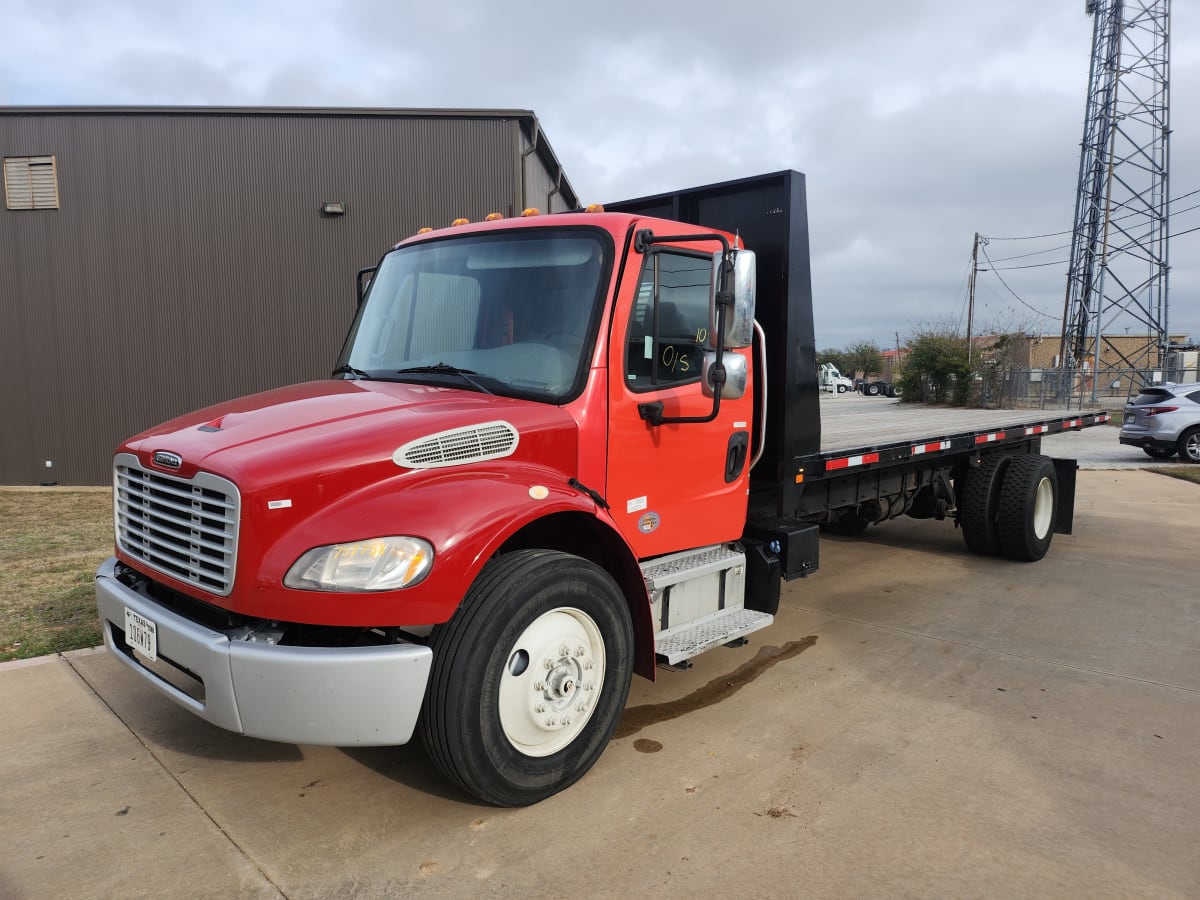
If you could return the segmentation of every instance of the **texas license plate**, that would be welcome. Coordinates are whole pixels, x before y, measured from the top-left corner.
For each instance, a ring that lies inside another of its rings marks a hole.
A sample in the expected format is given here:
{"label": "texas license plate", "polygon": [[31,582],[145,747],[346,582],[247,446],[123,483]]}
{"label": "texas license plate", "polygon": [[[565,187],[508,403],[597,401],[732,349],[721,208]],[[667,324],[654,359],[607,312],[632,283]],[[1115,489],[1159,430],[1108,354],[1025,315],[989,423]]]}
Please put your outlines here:
{"label": "texas license plate", "polygon": [[126,607],[125,612],[125,638],[128,645],[152,662],[157,659],[157,638],[155,622]]}

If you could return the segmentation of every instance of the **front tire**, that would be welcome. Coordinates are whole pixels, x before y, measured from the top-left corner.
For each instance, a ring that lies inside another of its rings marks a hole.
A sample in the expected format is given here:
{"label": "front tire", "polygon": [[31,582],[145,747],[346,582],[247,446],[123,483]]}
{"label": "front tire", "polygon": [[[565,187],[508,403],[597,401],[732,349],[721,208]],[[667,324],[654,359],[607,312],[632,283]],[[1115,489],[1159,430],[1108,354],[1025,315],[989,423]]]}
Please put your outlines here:
{"label": "front tire", "polygon": [[864,387],[864,391],[867,395],[872,396],[877,396],[880,392],[880,388],[878,384],[869,384]]}
{"label": "front tire", "polygon": [[584,775],[602,754],[625,705],[632,673],[633,631],[628,605],[610,574],[587,560],[556,551],[522,550],[497,558],[486,565],[452,619],[434,631],[434,659],[421,719],[422,737],[432,761],[448,779],[485,802],[507,807],[528,806],[565,789]]}
{"label": "front tire", "polygon": [[839,394],[844,393],[848,390],[846,386],[839,383],[836,387],[836,392]]}

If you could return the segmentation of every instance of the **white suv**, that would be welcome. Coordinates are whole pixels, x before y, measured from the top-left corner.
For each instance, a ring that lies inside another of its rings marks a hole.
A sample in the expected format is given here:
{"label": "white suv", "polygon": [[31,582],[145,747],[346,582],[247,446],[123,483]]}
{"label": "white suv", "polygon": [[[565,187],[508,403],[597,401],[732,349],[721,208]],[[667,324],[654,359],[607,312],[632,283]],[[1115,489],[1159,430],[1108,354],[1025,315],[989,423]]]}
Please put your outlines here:
{"label": "white suv", "polygon": [[1150,456],[1161,459],[1169,458],[1177,453],[1185,462],[1200,463],[1200,383],[1178,384],[1168,383],[1160,386],[1144,387],[1138,395],[1126,405],[1119,439],[1121,444],[1141,447]]}

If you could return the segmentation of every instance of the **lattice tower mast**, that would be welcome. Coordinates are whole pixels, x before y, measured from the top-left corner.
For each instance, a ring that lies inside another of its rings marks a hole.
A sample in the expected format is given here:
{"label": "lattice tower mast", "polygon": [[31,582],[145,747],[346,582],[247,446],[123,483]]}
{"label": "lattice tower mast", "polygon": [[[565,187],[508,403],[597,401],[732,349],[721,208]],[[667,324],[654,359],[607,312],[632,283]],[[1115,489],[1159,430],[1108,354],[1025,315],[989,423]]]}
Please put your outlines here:
{"label": "lattice tower mast", "polygon": [[1169,0],[1086,0],[1086,11],[1095,21],[1063,325],[1061,358],[1062,366],[1095,369],[1102,379],[1106,371],[1127,367],[1145,373],[1164,366],[1169,345],[1168,310],[1169,14]]}

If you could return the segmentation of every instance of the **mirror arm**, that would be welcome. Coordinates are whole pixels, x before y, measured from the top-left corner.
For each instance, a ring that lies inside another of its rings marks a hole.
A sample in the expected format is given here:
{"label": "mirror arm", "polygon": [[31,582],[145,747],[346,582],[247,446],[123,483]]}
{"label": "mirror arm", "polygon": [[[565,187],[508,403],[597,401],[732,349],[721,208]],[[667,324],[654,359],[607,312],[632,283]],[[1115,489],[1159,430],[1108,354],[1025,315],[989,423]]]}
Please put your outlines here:
{"label": "mirror arm", "polygon": [[369,275],[373,275],[377,270],[379,266],[372,266],[358,270],[356,277],[356,288],[357,306],[361,307],[366,291],[364,284],[364,276]]}

